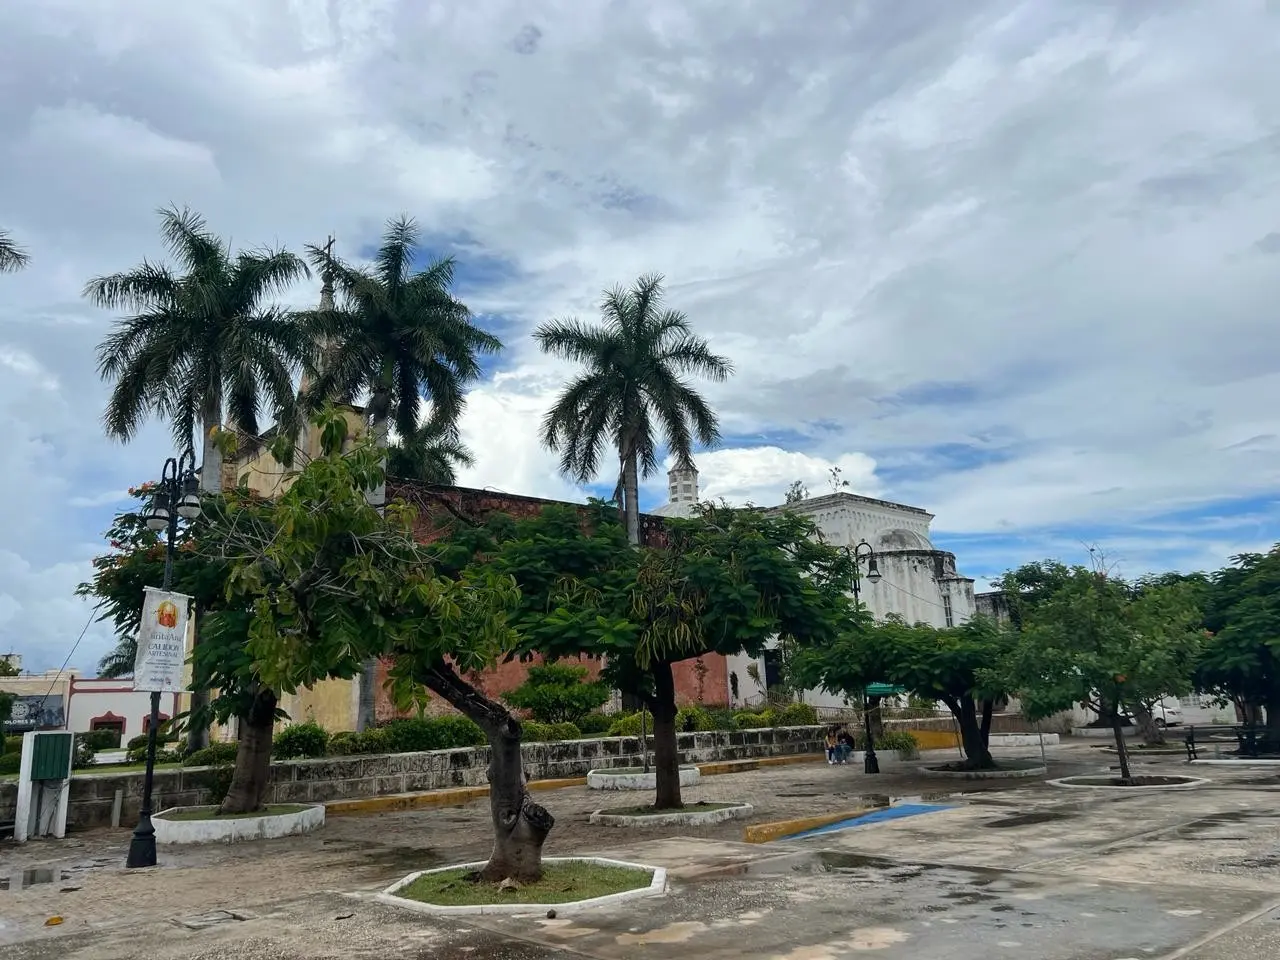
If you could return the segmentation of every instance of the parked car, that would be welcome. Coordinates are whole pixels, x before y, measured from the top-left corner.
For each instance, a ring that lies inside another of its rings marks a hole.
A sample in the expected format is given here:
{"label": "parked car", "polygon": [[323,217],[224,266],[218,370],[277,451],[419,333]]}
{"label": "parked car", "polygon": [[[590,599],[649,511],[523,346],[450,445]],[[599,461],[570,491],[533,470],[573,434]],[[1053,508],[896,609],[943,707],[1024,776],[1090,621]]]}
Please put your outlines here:
{"label": "parked car", "polygon": [[1183,708],[1178,698],[1166,697],[1156,704],[1153,710],[1154,720],[1157,727],[1178,726],[1183,724]]}

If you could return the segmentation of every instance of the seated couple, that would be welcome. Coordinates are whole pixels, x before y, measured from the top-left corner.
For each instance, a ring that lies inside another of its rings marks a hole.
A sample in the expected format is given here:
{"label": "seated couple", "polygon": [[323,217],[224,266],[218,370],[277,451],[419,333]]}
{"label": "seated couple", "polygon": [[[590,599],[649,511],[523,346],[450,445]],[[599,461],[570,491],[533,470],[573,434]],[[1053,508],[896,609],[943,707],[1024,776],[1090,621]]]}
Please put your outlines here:
{"label": "seated couple", "polygon": [[846,764],[855,748],[855,742],[853,737],[844,726],[829,728],[826,737],[826,752],[828,764]]}

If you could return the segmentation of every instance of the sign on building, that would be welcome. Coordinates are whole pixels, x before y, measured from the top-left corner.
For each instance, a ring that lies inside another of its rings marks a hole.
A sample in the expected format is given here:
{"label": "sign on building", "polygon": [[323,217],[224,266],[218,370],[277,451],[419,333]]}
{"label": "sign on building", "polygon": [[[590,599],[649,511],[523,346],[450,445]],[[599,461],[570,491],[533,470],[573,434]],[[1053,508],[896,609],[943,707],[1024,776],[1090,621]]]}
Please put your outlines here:
{"label": "sign on building", "polygon": [[48,695],[15,696],[12,703],[10,719],[2,725],[5,732],[14,733],[44,729],[56,729],[64,726],[64,708],[62,695]]}
{"label": "sign on building", "polygon": [[178,692],[185,689],[183,681],[188,613],[191,600],[188,596],[147,586],[137,645],[133,686],[135,691],[158,692]]}

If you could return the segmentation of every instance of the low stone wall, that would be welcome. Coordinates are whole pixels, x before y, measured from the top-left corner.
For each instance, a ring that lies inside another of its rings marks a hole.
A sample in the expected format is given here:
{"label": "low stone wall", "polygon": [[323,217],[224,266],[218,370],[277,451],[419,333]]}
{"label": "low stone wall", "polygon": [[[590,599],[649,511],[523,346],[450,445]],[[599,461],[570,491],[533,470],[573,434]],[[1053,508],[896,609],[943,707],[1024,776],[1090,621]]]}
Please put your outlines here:
{"label": "low stone wall", "polygon": [[[311,803],[486,784],[490,750],[485,747],[432,752],[331,758],[273,763],[269,803]],[[824,727],[783,727],[779,728],[678,734],[681,764],[818,753],[824,749]],[[638,738],[627,737],[525,744],[522,751],[526,773],[530,780],[585,776],[590,769],[637,766],[642,762]],[[137,822],[143,784],[143,773],[81,775],[72,779],[68,811],[68,830],[110,826],[116,791],[122,792],[121,825],[130,828]],[[153,790],[155,809],[212,804],[212,789],[227,776],[225,769],[195,768],[156,771]],[[0,783],[0,821],[12,820],[16,799],[16,782]]]}

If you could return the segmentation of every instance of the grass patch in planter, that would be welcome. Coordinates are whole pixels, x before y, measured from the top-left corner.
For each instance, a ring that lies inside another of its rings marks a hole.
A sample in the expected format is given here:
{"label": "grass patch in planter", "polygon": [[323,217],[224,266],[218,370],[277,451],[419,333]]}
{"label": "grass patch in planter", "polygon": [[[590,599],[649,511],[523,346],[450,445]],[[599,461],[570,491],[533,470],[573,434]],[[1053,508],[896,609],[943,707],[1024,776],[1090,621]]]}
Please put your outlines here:
{"label": "grass patch in planter", "polygon": [[601,815],[633,817],[664,816],[673,814],[690,813],[704,813],[742,806],[741,802],[709,802],[701,801],[696,803],[686,804],[683,808],[658,810],[651,806],[640,806],[605,809],[598,811]]}
{"label": "grass patch in planter", "polygon": [[173,821],[220,820],[242,819],[254,817],[277,816],[298,813],[309,808],[306,804],[272,804],[260,810],[246,813],[218,814],[217,808],[212,806],[182,809],[156,816]]}
{"label": "grass patch in planter", "polygon": [[474,906],[505,903],[556,904],[591,899],[647,887],[653,881],[653,871],[581,861],[544,862],[542,879],[534,883],[521,884],[503,889],[500,883],[482,880],[477,870],[467,867],[424,874],[406,886],[395,891],[395,896],[440,906]]}

